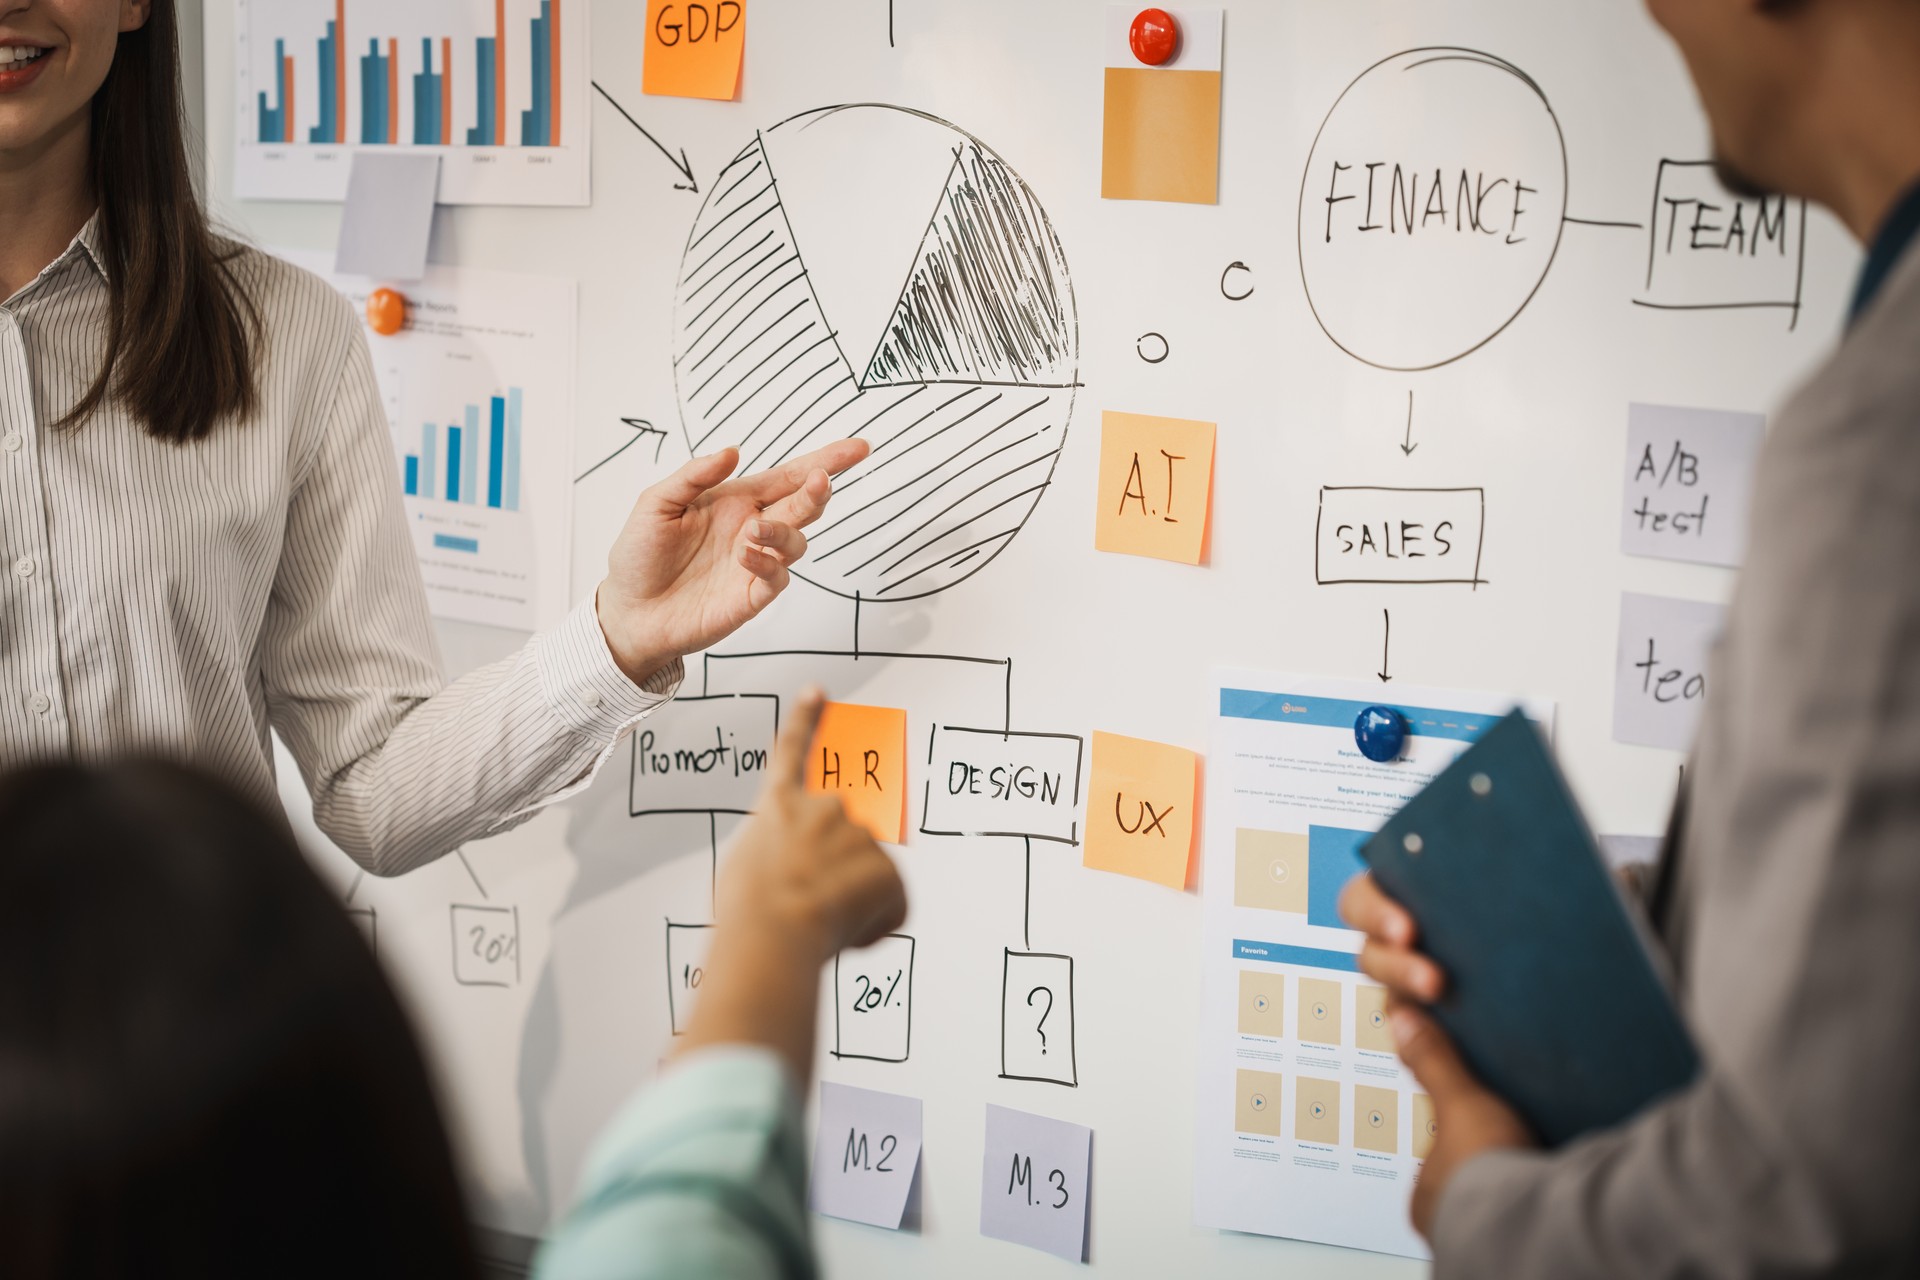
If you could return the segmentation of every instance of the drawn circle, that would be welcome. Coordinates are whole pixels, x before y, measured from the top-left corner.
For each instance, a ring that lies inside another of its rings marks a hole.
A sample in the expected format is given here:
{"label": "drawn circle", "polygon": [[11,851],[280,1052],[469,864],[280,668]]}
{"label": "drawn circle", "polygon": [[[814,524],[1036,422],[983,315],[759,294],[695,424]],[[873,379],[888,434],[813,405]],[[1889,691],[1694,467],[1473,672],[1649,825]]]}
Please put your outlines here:
{"label": "drawn circle", "polygon": [[1285,883],[1290,875],[1290,866],[1284,859],[1276,859],[1270,864],[1269,871],[1270,878],[1277,883]]}
{"label": "drawn circle", "polygon": [[1269,1001],[1267,997],[1263,995],[1257,995],[1253,1002],[1255,1010],[1259,1012],[1265,1012],[1269,1007]]}
{"label": "drawn circle", "polygon": [[1311,1010],[1313,1017],[1317,1020],[1324,1020],[1328,1015],[1328,1007],[1322,1002],[1315,1002]]}
{"label": "drawn circle", "polygon": [[[1147,332],[1136,341],[1136,351],[1142,360],[1150,364],[1157,364],[1166,360],[1170,354],[1170,345],[1164,336],[1156,332]],[[1148,355],[1150,344],[1157,344],[1159,355]]]}
{"label": "drawn circle", "polygon": [[1255,286],[1249,283],[1244,291],[1236,293],[1229,290],[1228,285],[1229,276],[1237,270],[1251,275],[1251,270],[1244,262],[1236,260],[1228,264],[1222,273],[1220,281],[1220,291],[1227,300],[1238,302],[1251,297],[1255,290]]}
{"label": "drawn circle", "polygon": [[810,551],[793,575],[842,597],[906,601],[939,592],[975,574],[1010,544],[1051,482],[1072,413],[1080,360],[1077,311],[1062,247],[1036,195],[995,151],[958,127],[925,113],[877,103],[810,110],[757,133],[713,180],[683,252],[674,305],[673,372],[681,423],[694,454],[738,446],[744,471],[765,470],[840,437],[860,436],[872,444],[870,456],[836,479],[834,503],[809,532]]}
{"label": "drawn circle", "polygon": [[1369,1022],[1376,1030],[1385,1026],[1385,1017],[1382,1011],[1375,1010],[1370,1013]]}
{"label": "drawn circle", "polygon": [[1567,157],[1558,120],[1539,85],[1514,65],[1489,54],[1461,48],[1412,49],[1377,62],[1342,90],[1316,135],[1302,180],[1297,229],[1300,270],[1310,307],[1324,332],[1342,351],[1371,366],[1400,371],[1422,371],[1450,363],[1482,347],[1513,322],[1536,294],[1558,251],[1566,205]]}
{"label": "drawn circle", "polygon": [[1369,1111],[1368,1120],[1370,1125],[1375,1128],[1381,1128],[1384,1124],[1385,1118],[1382,1112],[1377,1109]]}
{"label": "drawn circle", "polygon": [[1436,1136],[1438,1131],[1437,1119],[1429,1119],[1426,1124],[1426,1132],[1428,1136]]}
{"label": "drawn circle", "polygon": [[1323,1103],[1315,1102],[1310,1105],[1310,1114],[1312,1118],[1317,1119],[1325,1118],[1326,1113],[1326,1109]]}
{"label": "drawn circle", "polygon": [[1251,1096],[1250,1103],[1250,1108],[1255,1111],[1263,1111],[1268,1103],[1263,1094],[1256,1093]]}

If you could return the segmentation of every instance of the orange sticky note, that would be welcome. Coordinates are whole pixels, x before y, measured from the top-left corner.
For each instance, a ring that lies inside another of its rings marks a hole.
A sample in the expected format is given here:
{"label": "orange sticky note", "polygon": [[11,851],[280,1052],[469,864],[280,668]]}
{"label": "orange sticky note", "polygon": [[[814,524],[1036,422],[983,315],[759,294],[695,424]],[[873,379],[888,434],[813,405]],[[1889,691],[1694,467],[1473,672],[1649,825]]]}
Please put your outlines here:
{"label": "orange sticky note", "polygon": [[746,30],[746,0],[649,0],[643,60],[643,93],[730,101],[737,96]]}
{"label": "orange sticky note", "polygon": [[1101,195],[1105,198],[1213,204],[1217,199],[1222,80],[1223,10],[1177,6],[1171,10],[1182,29],[1176,56],[1157,66],[1145,65],[1130,49],[1126,35],[1138,5],[1109,6],[1104,24],[1105,83]]}
{"label": "orange sticky note", "polygon": [[865,827],[877,840],[902,843],[906,813],[906,711],[898,709],[829,702],[824,709],[807,764],[807,790],[839,795],[851,819]]}
{"label": "orange sticky note", "polygon": [[1209,516],[1216,428],[1214,423],[1108,411],[1103,416],[1097,494],[1096,549],[1196,564],[1202,560]]}
{"label": "orange sticky note", "polygon": [[1199,756],[1184,748],[1096,731],[1092,736],[1091,769],[1083,866],[1129,875],[1178,889],[1185,887],[1193,839]]}

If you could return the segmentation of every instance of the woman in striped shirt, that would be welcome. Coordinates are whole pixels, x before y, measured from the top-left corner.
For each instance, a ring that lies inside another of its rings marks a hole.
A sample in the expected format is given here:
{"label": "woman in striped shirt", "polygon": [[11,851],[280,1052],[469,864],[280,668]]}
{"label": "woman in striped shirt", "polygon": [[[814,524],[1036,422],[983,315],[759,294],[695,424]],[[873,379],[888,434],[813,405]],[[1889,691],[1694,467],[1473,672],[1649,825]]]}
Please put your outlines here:
{"label": "woman in striped shirt", "polygon": [[842,440],[763,475],[734,479],[735,450],[696,459],[638,498],[595,595],[511,657],[448,683],[441,666],[400,500],[388,430],[360,327],[345,301],[313,276],[213,234],[192,187],[182,123],[174,0],[0,0],[0,768],[52,757],[94,761],[138,749],[195,761],[265,802],[274,796],[269,730],[278,733],[300,765],[322,829],[371,872],[397,875],[584,787],[633,724],[674,693],[684,654],[710,646],[762,610],[783,590],[836,474],[865,456],[865,443]]}

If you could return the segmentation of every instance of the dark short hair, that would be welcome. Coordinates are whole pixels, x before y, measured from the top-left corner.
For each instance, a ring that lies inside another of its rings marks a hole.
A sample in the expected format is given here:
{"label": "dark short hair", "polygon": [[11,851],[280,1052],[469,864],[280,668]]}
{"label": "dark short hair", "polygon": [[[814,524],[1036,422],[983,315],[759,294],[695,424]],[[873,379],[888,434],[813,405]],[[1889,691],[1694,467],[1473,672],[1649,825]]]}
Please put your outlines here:
{"label": "dark short hair", "polygon": [[41,765],[0,778],[0,1274],[18,1280],[61,1277],[475,1276],[476,1270],[448,1141],[422,1056],[396,997],[364,939],[299,852],[283,819],[258,811],[221,785],[172,764],[132,763],[101,767]]}

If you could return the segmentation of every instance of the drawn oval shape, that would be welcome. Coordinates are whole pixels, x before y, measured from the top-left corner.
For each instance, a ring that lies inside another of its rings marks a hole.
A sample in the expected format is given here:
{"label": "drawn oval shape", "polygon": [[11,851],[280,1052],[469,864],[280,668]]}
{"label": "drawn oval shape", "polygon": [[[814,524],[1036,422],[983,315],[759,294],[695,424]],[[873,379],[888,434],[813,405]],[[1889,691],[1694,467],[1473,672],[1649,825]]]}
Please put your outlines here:
{"label": "drawn oval shape", "polygon": [[714,178],[683,255],[675,302],[674,378],[682,425],[696,455],[736,445],[745,470],[763,470],[839,437],[860,436],[873,443],[869,457],[837,479],[830,509],[808,532],[810,548],[794,575],[838,595],[874,600],[913,600],[946,589],[980,571],[1011,543],[1052,480],[1073,408],[1079,357],[1077,314],[1063,251],[1042,206],[1026,183],[982,141],[936,116],[885,105],[863,104],[810,110],[761,132]]}
{"label": "drawn oval shape", "polygon": [[1567,161],[1561,128],[1541,88],[1519,68],[1495,56],[1462,48],[1422,48],[1396,54],[1368,68],[1342,92],[1319,129],[1302,179],[1297,234],[1301,275],[1311,309],[1326,335],[1345,352],[1368,364],[1401,372],[1429,369],[1460,359],[1492,340],[1520,315],[1540,287],[1558,249],[1566,207]]}

